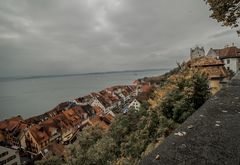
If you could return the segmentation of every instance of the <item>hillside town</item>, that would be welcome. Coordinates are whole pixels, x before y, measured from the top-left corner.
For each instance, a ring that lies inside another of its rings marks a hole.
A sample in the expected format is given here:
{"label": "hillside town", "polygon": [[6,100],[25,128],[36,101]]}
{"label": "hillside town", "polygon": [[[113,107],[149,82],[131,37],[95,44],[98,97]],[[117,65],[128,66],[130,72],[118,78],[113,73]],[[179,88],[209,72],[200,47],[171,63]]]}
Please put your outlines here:
{"label": "hillside town", "polygon": [[51,110],[43,114],[29,118],[24,120],[21,116],[17,116],[4,120],[0,122],[0,145],[24,152],[32,158],[40,154],[43,158],[47,154],[63,154],[64,146],[62,146],[73,142],[76,138],[80,130],[87,125],[95,126],[98,125],[106,131],[117,113],[126,113],[131,108],[139,109],[140,105],[136,103],[132,104],[137,97],[146,95],[150,88],[149,84],[142,84],[140,85],[135,85],[113,86],[96,93],[95,92],[85,96],[74,99],[75,100],[61,103]]}
{"label": "hillside town", "polygon": [[[59,155],[63,156],[65,146],[74,142],[78,137],[82,129],[88,125],[93,126],[100,126],[102,129],[107,131],[110,125],[118,114],[126,114],[127,116],[128,111],[134,110],[138,111],[141,107],[149,98],[149,93],[153,87],[160,86],[164,76],[159,76],[157,77],[143,78],[134,81],[132,85],[121,85],[109,87],[98,92],[94,92],[84,96],[68,101],[61,103],[51,110],[43,114],[24,119],[19,115],[11,118],[0,121],[0,142],[1,148],[4,152],[0,154],[0,164],[5,164],[16,161],[16,164],[26,164],[35,160],[44,158],[48,155]],[[212,48],[206,53],[203,47],[196,47],[190,50],[190,60],[184,63],[191,68],[196,68],[208,76],[210,89],[213,95],[230,79],[230,77],[240,71],[240,49],[233,45],[218,49]],[[15,153],[13,157],[9,153]],[[3,159],[10,156],[11,159]]]}

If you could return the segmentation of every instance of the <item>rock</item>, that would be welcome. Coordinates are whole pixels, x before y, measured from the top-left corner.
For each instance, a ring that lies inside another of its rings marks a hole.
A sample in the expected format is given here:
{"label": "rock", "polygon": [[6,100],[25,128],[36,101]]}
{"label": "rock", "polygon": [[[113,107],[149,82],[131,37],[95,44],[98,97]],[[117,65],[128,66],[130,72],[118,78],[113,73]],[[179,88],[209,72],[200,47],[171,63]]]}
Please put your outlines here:
{"label": "rock", "polygon": [[176,136],[182,136],[184,135],[180,132],[178,132],[173,134]]}
{"label": "rock", "polygon": [[227,113],[229,111],[223,110],[222,111],[223,113]]}
{"label": "rock", "polygon": [[186,128],[191,129],[195,126],[191,125],[190,125]]}
{"label": "rock", "polygon": [[160,155],[158,155],[160,154],[156,155],[155,160],[160,160]]}
{"label": "rock", "polygon": [[215,124],[216,128],[217,127],[221,126],[219,124]]}
{"label": "rock", "polygon": [[173,134],[176,136],[182,136],[186,135],[186,132],[182,131],[184,132],[179,132]]}
{"label": "rock", "polygon": [[216,123],[220,124],[222,122],[220,121],[216,121]]}

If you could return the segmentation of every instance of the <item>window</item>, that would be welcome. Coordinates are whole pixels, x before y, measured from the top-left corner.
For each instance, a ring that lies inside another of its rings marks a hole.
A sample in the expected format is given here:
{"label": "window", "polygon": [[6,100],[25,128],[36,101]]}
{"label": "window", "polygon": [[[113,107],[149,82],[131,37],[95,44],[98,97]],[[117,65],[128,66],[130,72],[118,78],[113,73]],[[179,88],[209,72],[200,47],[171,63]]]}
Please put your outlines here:
{"label": "window", "polygon": [[231,63],[230,62],[230,59],[227,59],[227,64]]}
{"label": "window", "polygon": [[227,67],[227,70],[230,70],[230,67]]}

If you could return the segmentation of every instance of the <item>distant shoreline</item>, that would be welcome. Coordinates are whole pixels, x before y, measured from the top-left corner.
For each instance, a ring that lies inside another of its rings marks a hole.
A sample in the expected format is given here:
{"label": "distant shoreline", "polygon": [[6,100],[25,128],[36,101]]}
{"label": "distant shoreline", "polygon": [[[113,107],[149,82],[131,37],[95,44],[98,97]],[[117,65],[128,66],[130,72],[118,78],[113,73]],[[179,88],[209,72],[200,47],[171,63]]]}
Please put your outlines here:
{"label": "distant shoreline", "polygon": [[0,81],[7,81],[16,80],[33,79],[48,78],[65,77],[79,76],[90,75],[97,75],[106,74],[123,73],[132,73],[130,72],[134,73],[141,72],[156,71],[169,70],[172,68],[161,68],[157,69],[149,69],[135,70],[131,70],[115,71],[99,72],[80,73],[70,74],[53,75],[45,75],[29,76],[24,76],[8,77],[0,77]]}

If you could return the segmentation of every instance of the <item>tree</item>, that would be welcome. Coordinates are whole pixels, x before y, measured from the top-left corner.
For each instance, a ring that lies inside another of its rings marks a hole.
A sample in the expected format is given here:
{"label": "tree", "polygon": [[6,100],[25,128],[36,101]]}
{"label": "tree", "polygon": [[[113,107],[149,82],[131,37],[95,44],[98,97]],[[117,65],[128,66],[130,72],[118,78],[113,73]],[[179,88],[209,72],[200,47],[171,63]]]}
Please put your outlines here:
{"label": "tree", "polygon": [[[211,17],[219,22],[220,22],[224,25],[222,26],[229,26],[233,28],[237,27],[239,26],[240,10],[240,0],[204,0],[206,3],[210,5],[210,11],[212,11],[212,14],[209,16]],[[240,30],[237,31],[237,32],[240,37]]]}
{"label": "tree", "polygon": [[67,151],[67,164],[73,165],[84,164],[90,164],[91,160],[88,153],[88,150],[96,144],[103,136],[103,130],[98,126],[94,127],[90,126],[84,127],[78,138],[73,145],[70,146]]}
{"label": "tree", "polygon": [[178,81],[176,83],[176,88],[173,89],[169,91],[165,98],[160,105],[159,109],[161,109],[163,115],[169,119],[171,119],[178,123],[182,123],[185,120],[196,110],[209,98],[210,94],[208,83],[208,78],[206,75],[202,74],[198,71],[196,71],[191,78],[192,79],[185,79],[180,77]]}
{"label": "tree", "polygon": [[115,152],[116,146],[115,141],[111,138],[107,136],[106,136],[99,140],[98,140],[96,144],[89,148],[89,149],[87,152],[88,158],[88,162],[85,162],[85,165],[109,165],[113,164],[110,162],[116,158],[116,156]]}
{"label": "tree", "polygon": [[56,156],[52,156],[47,158],[45,159],[44,159],[34,162],[34,164],[39,165],[52,165],[52,164],[56,165],[60,165],[64,163],[61,157]]}
{"label": "tree", "polygon": [[198,72],[194,74],[193,79],[193,95],[192,97],[193,101],[192,101],[194,105],[194,109],[198,109],[210,96],[210,92],[208,84],[208,79],[207,75],[199,73],[200,72]]}

